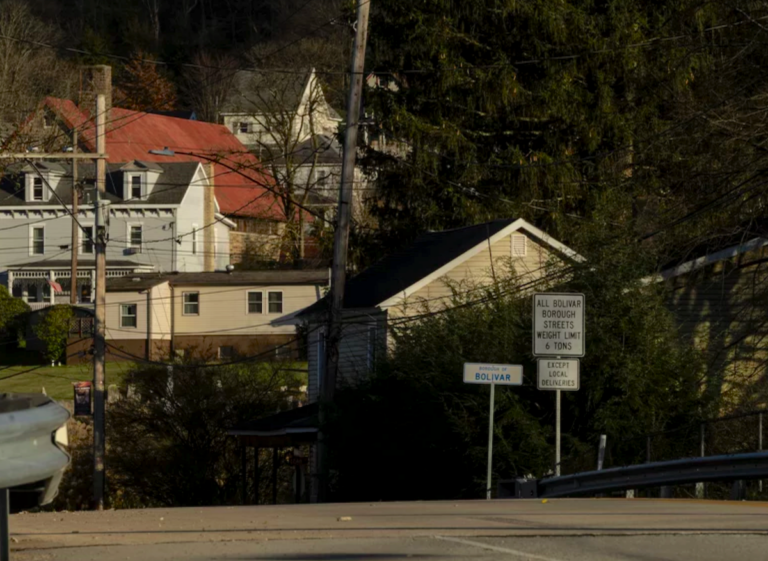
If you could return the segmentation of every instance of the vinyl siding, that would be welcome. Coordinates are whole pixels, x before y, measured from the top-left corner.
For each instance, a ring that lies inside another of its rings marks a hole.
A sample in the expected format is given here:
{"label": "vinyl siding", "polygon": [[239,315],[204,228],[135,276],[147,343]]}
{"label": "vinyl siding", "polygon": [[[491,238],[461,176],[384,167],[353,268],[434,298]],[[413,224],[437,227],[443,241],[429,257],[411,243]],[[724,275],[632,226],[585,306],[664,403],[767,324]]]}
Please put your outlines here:
{"label": "vinyl siding", "polygon": [[171,323],[171,291],[168,283],[164,283],[151,288],[151,334],[153,340],[165,340],[170,341]]}
{"label": "vinyl siding", "polygon": [[[234,335],[257,334],[295,334],[295,326],[289,326],[271,327],[270,322],[280,317],[308,306],[317,301],[321,295],[321,287],[311,285],[287,286],[275,285],[269,286],[185,286],[174,285],[174,305],[175,335],[194,334],[196,335],[230,333]],[[200,296],[199,315],[183,315],[183,292],[199,292]],[[247,295],[248,291],[261,291],[263,295],[263,314],[247,314]],[[283,292],[283,313],[268,313],[268,294],[271,291]]]}
{"label": "vinyl siding", "polygon": [[[480,252],[446,273],[443,277],[435,280],[407,297],[404,303],[390,309],[390,316],[401,316],[416,313],[428,306],[432,309],[445,307],[452,295],[452,286],[465,290],[472,290],[477,287],[492,284],[494,272],[498,278],[508,277],[513,270],[520,285],[524,284],[543,276],[552,254],[541,242],[524,232],[516,232],[484,247]],[[524,235],[527,239],[527,252],[525,256],[512,256],[511,244],[513,235]]]}
{"label": "vinyl siding", "polygon": [[[386,326],[387,314],[376,310],[346,310],[339,350],[339,374],[337,380],[338,387],[356,381],[370,372],[370,366],[369,342],[371,338],[370,328],[375,328],[375,357],[380,358],[386,351],[386,343],[387,339]],[[319,382],[318,375],[321,362],[326,359],[318,354],[320,337],[324,337],[326,329],[326,323],[313,322],[309,324],[308,373],[308,394],[310,403],[319,399]]]}
{"label": "vinyl siding", "polygon": [[707,388],[722,397],[724,409],[737,402],[741,407],[764,405],[768,397],[768,390],[763,382],[768,374],[768,278],[768,250],[764,249],[744,254],[735,259],[717,263],[701,271],[670,280],[671,296],[669,303],[682,336],[703,351],[707,376]]}
{"label": "vinyl siding", "polygon": [[[107,340],[147,339],[147,294],[142,294],[138,292],[108,292],[106,296],[106,320],[105,327]],[[136,328],[124,328],[120,326],[120,320],[121,306],[124,304],[137,304],[137,324]]]}

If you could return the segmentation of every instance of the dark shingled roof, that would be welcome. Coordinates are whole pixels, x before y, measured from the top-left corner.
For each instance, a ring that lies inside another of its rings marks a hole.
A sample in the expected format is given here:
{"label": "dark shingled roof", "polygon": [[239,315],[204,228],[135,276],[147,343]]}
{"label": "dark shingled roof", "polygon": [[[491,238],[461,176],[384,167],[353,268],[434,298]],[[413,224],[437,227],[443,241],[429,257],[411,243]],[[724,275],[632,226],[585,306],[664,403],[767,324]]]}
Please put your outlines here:
{"label": "dark shingled roof", "polygon": [[329,274],[327,269],[300,270],[275,270],[219,272],[180,273],[164,274],[136,274],[123,277],[107,279],[106,290],[114,292],[144,290],[168,281],[172,286],[241,286],[264,285],[324,285],[328,283]]}
{"label": "dark shingled roof", "polygon": [[[163,169],[147,200],[126,200],[122,198],[124,172],[120,169],[132,163],[108,163],[106,183],[107,199],[113,204],[142,206],[147,205],[176,205],[181,203],[187,191],[199,164],[195,162],[171,162],[159,164],[155,163],[140,162],[136,165],[131,165],[130,169]],[[45,205],[57,205],[61,203],[55,196],[46,202],[29,202],[25,200],[23,169],[33,173],[31,166],[16,164],[8,167],[0,182],[0,207],[9,206],[29,207]],[[64,173],[55,189],[56,193],[64,204],[72,204],[72,167],[70,162],[45,163],[46,168]],[[95,188],[95,165],[91,162],[78,164],[79,177],[86,190]],[[42,172],[44,166],[37,164]]]}
{"label": "dark shingled roof", "polygon": [[[342,152],[342,148],[336,139],[323,135],[315,135],[314,138],[310,138],[297,145],[290,155],[292,165],[311,165],[315,163],[315,155],[317,155],[317,164],[331,164],[341,166],[343,161]],[[282,156],[267,159],[273,159],[276,164],[281,165],[285,164],[286,158]],[[265,157],[270,156],[270,150],[262,150],[253,152],[261,157]],[[278,154],[280,149],[276,148],[272,154]]]}
{"label": "dark shingled roof", "polygon": [[230,434],[245,433],[251,433],[260,434],[282,432],[293,429],[315,429],[319,426],[318,419],[319,408],[317,403],[313,403],[302,407],[282,412],[253,421],[246,422],[236,425],[229,430]]}
{"label": "dark shingled roof", "polygon": [[258,72],[243,70],[235,73],[230,93],[223,103],[222,112],[231,112],[275,113],[281,111],[293,111],[297,109],[307,85],[311,72],[307,70],[303,72],[290,73],[263,71]]}
{"label": "dark shingled roof", "polygon": [[[422,234],[412,244],[401,251],[386,257],[347,281],[345,288],[344,308],[372,308],[401,292],[513,223],[516,219],[505,219],[456,229]],[[304,316],[324,310],[327,306],[325,298],[304,309],[298,316]]]}

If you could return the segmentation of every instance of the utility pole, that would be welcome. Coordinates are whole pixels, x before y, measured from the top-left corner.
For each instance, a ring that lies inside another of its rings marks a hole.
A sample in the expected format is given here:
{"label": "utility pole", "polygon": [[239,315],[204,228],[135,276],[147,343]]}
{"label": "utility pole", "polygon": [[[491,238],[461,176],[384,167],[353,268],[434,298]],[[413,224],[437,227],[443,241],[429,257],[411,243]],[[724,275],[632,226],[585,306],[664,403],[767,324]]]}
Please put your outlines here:
{"label": "utility pole", "polygon": [[97,97],[96,112],[96,146],[99,157],[96,163],[95,229],[94,242],[96,255],[95,266],[96,277],[95,282],[94,351],[94,415],[94,443],[93,505],[95,510],[104,510],[105,460],[105,402],[104,398],[105,378],[105,298],[106,264],[106,225],[104,221],[102,203],[105,197],[106,161],[104,155],[106,151],[106,133],[105,96],[100,93]]}
{"label": "utility pole", "polygon": [[79,202],[78,173],[78,161],[76,157],[78,139],[77,130],[73,129],[72,164],[72,210],[71,233],[71,263],[70,286],[70,305],[77,305],[77,285],[78,263],[78,257],[80,229],[77,219]]}
{"label": "utility pole", "polygon": [[327,409],[334,399],[339,360],[339,346],[342,329],[342,313],[346,275],[348,245],[352,206],[352,199],[357,149],[358,125],[361,107],[362,90],[364,81],[364,67],[370,6],[371,0],[357,0],[356,32],[352,57],[350,87],[347,106],[347,123],[343,153],[342,173],[334,243],[330,296],[330,310],[326,343],[326,365],[324,375],[320,381],[321,402],[319,419],[320,423],[318,439],[318,500],[326,503],[329,473],[328,443],[323,431],[327,416]]}

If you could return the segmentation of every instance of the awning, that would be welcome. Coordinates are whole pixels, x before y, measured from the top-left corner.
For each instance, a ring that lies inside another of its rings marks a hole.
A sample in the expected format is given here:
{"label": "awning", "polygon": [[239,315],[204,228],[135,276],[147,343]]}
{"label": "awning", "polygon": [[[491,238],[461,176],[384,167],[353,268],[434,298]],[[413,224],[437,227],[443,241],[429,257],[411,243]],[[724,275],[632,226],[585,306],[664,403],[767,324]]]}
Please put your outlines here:
{"label": "awning", "polygon": [[240,424],[230,429],[227,434],[235,436],[246,446],[287,448],[317,441],[319,406],[315,403],[294,409],[281,412],[271,416]]}

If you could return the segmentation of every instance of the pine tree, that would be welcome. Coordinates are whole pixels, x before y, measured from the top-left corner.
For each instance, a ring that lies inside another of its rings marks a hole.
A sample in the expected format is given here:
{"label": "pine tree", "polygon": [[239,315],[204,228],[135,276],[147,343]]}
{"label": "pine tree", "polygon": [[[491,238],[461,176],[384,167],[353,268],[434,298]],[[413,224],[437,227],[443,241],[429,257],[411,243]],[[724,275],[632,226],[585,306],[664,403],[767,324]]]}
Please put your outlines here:
{"label": "pine tree", "polygon": [[162,111],[174,109],[176,104],[176,90],[174,84],[159,71],[157,65],[149,55],[142,51],[137,51],[123,67],[123,74],[118,86],[125,96],[123,100],[116,99],[117,104],[130,109],[143,111],[152,110]]}

